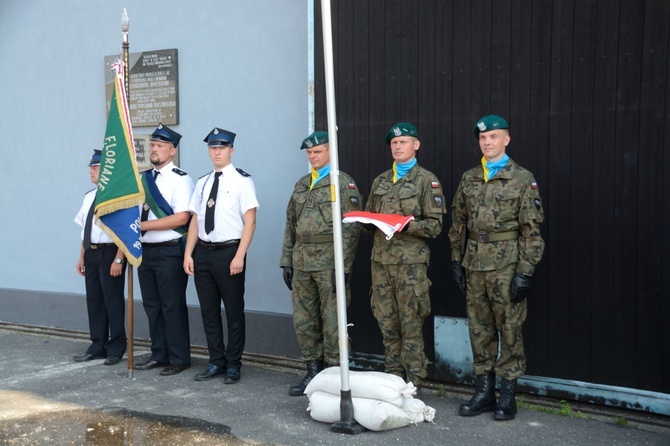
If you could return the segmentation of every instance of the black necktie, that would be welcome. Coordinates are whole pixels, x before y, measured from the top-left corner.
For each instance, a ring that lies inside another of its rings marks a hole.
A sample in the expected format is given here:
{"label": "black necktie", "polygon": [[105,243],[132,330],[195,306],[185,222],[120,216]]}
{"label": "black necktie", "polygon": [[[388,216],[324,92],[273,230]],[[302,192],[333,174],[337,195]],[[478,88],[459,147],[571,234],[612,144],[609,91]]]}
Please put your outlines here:
{"label": "black necktie", "polygon": [[205,216],[205,231],[208,235],[214,228],[214,217],[216,201],[219,183],[219,178],[223,172],[216,172],[214,181],[211,190],[209,198],[207,205]]}
{"label": "black necktie", "polygon": [[[84,234],[83,243],[84,249],[89,249],[91,245],[91,236],[92,222],[94,214],[95,200],[95,195],[88,212],[84,228]],[[97,197],[97,192],[96,195]]]}
{"label": "black necktie", "polygon": [[[143,206],[143,208],[141,216],[141,221],[146,221],[148,218],[148,214],[150,209],[148,204],[146,202]],[[154,182],[160,172],[159,171],[154,169],[153,174]],[[141,231],[141,235],[143,235],[148,231]]]}

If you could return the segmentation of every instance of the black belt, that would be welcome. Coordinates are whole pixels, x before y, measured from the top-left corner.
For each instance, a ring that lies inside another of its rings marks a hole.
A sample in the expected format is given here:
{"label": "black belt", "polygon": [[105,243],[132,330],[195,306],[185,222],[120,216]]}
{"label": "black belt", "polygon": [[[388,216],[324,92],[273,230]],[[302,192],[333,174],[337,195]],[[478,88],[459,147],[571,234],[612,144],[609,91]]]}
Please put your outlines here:
{"label": "black belt", "polygon": [[174,246],[180,243],[182,239],[175,239],[173,240],[156,243],[151,243],[143,242],[142,245],[144,247],[163,247]]}
{"label": "black belt", "polygon": [[213,250],[222,249],[235,246],[239,244],[240,239],[234,239],[223,242],[206,242],[200,239],[198,241],[198,245],[207,249]]}
{"label": "black belt", "polygon": [[115,244],[113,243],[101,243],[95,244],[91,243],[90,248],[95,250],[100,249],[107,247],[115,246]]}

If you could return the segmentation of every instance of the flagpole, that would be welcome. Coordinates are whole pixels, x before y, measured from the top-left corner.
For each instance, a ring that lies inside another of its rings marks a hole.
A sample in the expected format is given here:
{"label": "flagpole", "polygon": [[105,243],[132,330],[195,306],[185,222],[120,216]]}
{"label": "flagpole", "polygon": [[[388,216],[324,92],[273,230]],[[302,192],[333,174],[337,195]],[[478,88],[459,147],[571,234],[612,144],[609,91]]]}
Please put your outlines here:
{"label": "flagpole", "polygon": [[[127,341],[127,359],[128,369],[127,378],[133,378],[134,354],[133,345],[134,347],[134,310],[133,267],[128,261],[127,267],[128,304],[127,307],[128,316]],[[122,34],[123,38],[122,47],[122,55],[124,66],[124,80],[126,97],[129,107],[130,101],[130,91],[129,74],[130,70],[129,61],[129,20],[126,9],[124,7],[122,18]]]}
{"label": "flagpole", "polygon": [[337,304],[339,349],[340,357],[341,382],[340,421],[331,425],[331,431],[339,433],[357,434],[362,432],[366,429],[354,420],[354,410],[350,387],[349,374],[349,360],[346,305],[346,295],[343,260],[341,202],[339,182],[339,168],[335,97],[332,40],[331,9],[330,0],[321,0],[326,91],[327,113],[330,157],[330,172],[333,230]]}

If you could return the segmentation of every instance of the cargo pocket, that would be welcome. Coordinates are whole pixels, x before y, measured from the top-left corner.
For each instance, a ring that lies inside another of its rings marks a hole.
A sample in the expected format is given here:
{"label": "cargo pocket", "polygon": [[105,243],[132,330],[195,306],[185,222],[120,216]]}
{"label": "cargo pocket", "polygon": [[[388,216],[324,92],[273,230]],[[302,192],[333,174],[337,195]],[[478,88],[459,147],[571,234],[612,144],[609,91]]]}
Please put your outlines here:
{"label": "cargo pocket", "polygon": [[431,305],[429,291],[431,285],[431,281],[426,277],[422,282],[414,286],[415,301],[415,305],[417,313],[417,318],[426,318],[430,314],[431,310]]}

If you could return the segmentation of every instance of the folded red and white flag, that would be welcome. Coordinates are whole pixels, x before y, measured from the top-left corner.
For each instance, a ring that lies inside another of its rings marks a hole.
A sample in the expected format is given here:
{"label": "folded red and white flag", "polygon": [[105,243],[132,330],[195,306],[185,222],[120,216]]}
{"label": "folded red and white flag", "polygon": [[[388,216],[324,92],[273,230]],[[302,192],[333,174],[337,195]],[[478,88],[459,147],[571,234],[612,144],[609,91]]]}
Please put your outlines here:
{"label": "folded red and white flag", "polygon": [[410,221],[414,220],[413,215],[406,216],[395,214],[389,214],[375,213],[363,211],[351,211],[343,215],[342,223],[350,223],[355,222],[375,224],[386,236],[387,240],[391,239],[395,233],[402,230]]}

